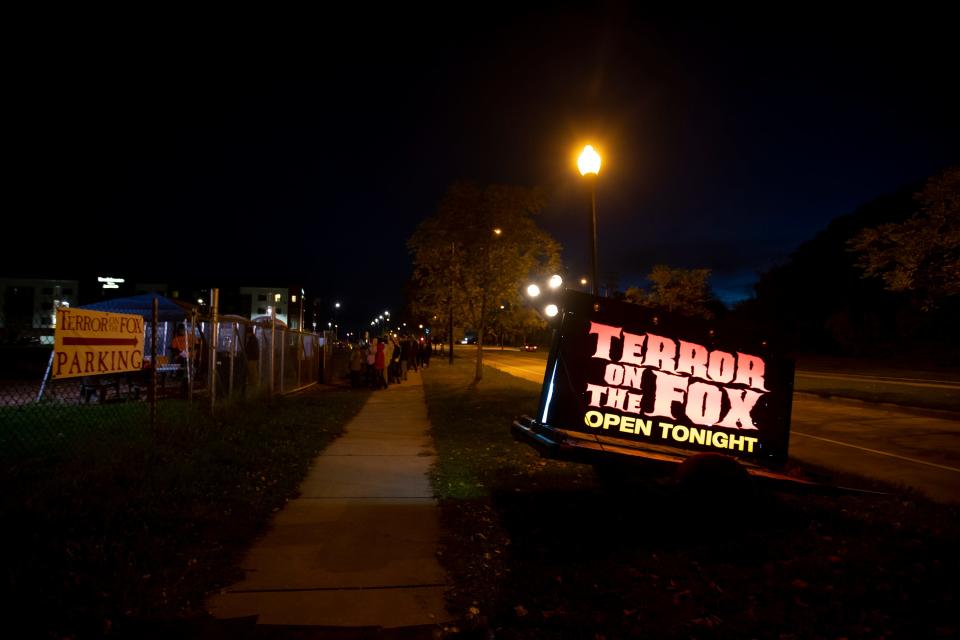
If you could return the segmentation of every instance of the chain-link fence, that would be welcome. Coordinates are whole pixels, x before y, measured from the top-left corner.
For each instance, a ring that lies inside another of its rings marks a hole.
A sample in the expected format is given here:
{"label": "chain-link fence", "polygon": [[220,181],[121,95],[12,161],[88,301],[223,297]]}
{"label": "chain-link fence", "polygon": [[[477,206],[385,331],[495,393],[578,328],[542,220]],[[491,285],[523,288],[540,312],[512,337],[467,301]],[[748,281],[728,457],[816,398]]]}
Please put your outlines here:
{"label": "chain-link fence", "polygon": [[40,345],[0,347],[0,460],[7,462],[78,449],[88,442],[110,439],[136,439],[148,435],[152,425],[162,429],[164,422],[188,419],[192,413],[215,411],[226,403],[266,400],[273,396],[290,393],[333,377],[334,356],[331,335],[294,331],[277,322],[256,323],[234,315],[215,319],[192,316],[178,322],[169,321],[156,323],[156,358],[152,350],[154,325],[147,319],[142,371],[61,379],[50,378],[53,347]]}

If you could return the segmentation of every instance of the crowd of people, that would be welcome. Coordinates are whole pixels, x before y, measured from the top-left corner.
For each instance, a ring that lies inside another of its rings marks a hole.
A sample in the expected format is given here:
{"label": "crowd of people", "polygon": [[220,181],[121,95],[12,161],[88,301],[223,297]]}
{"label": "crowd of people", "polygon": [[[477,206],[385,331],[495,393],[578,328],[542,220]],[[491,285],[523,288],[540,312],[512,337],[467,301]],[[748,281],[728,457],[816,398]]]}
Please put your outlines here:
{"label": "crowd of people", "polygon": [[409,370],[417,371],[422,367],[428,367],[432,350],[430,342],[410,336],[390,335],[372,338],[368,343],[353,344],[350,356],[350,373],[351,385],[355,388],[368,387],[374,389],[385,389],[391,384],[399,384],[407,379]]}

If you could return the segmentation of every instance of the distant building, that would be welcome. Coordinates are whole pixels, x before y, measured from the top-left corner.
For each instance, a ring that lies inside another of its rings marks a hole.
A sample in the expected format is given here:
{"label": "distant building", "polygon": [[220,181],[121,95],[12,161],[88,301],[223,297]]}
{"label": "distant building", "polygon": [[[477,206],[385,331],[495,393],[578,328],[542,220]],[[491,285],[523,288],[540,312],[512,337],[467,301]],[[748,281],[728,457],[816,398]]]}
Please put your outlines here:
{"label": "distant building", "polygon": [[[238,315],[245,315],[252,319],[261,316],[270,316],[272,308],[276,308],[276,317],[289,326],[289,312],[291,300],[291,292],[285,287],[240,287],[238,299],[230,305]],[[227,309],[221,303],[221,310]]]}
{"label": "distant building", "polygon": [[14,278],[0,278],[0,327],[5,338],[12,338],[19,333],[31,337],[42,337],[44,342],[52,341],[52,331],[56,322],[56,309],[61,306],[76,306],[79,293],[79,285],[78,280]]}

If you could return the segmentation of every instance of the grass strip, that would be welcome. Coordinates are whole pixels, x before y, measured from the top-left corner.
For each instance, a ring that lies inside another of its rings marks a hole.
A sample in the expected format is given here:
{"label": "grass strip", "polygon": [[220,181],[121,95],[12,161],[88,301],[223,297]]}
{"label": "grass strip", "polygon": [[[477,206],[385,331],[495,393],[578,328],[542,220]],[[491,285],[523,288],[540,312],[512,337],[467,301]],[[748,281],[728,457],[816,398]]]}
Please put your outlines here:
{"label": "grass strip", "polygon": [[480,384],[472,384],[473,361],[462,359],[452,366],[438,362],[424,372],[425,388],[439,458],[432,477],[442,510],[442,559],[454,584],[447,599],[461,626],[494,633],[499,638],[615,637],[702,638],[753,637],[789,638],[836,637],[955,637],[960,630],[953,612],[960,604],[957,590],[946,588],[960,569],[960,508],[931,503],[912,492],[888,487],[890,494],[829,496],[786,493],[733,495],[711,490],[692,496],[669,484],[651,482],[613,486],[600,484],[589,467],[538,459],[528,446],[511,441],[508,428],[514,415],[533,411],[540,387],[488,368]]}
{"label": "grass strip", "polygon": [[165,420],[155,434],[144,426],[114,431],[109,438],[82,438],[68,448],[57,448],[49,455],[37,456],[0,469],[0,508],[6,539],[2,572],[9,625],[18,620],[37,635],[90,637],[105,635],[123,620],[157,620],[201,615],[205,594],[242,577],[237,566],[240,556],[297,489],[315,456],[334,440],[367,399],[368,392],[314,389],[266,403],[237,404],[223,409],[214,419],[188,407],[165,405]]}

